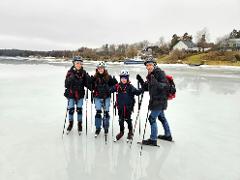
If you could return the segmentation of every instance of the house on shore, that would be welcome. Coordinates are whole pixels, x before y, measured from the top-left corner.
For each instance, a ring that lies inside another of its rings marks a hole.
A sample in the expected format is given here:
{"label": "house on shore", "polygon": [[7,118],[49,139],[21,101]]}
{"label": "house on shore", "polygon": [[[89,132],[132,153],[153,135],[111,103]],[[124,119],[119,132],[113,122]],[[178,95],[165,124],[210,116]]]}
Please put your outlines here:
{"label": "house on shore", "polygon": [[234,39],[229,39],[228,42],[228,47],[232,50],[240,50],[240,38],[236,38]]}
{"label": "house on shore", "polygon": [[178,50],[182,51],[182,50],[191,52],[198,51],[198,48],[196,44],[191,41],[193,40],[180,40],[177,44],[173,46],[173,50]]}

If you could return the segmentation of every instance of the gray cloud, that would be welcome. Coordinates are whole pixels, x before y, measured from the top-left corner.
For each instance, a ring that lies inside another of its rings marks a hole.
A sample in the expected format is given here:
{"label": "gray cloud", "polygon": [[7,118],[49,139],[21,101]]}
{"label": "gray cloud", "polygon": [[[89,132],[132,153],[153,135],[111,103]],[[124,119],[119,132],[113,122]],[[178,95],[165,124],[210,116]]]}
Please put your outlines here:
{"label": "gray cloud", "polygon": [[240,29],[239,19],[240,13],[239,9],[240,5],[240,0],[221,0],[217,1],[213,0],[20,0],[0,0],[0,20],[1,24],[0,33],[0,48],[38,49],[40,50],[63,49],[76,49],[81,46],[97,47],[105,43],[119,43],[123,42],[130,43],[146,39],[152,42],[156,41],[160,36],[164,36],[166,40],[170,40],[173,33],[182,34],[186,32],[194,36],[198,30],[207,27],[210,33],[212,42],[218,37],[230,32],[234,28]]}

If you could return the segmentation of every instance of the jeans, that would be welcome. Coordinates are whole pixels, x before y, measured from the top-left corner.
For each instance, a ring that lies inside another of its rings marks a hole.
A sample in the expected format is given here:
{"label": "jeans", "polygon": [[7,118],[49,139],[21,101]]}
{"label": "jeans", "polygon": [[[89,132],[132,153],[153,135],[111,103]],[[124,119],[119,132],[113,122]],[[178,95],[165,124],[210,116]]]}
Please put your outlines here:
{"label": "jeans", "polygon": [[[95,110],[96,108],[97,113],[95,117],[95,123],[96,129],[101,129],[102,122],[103,120],[103,125],[104,129],[108,129],[109,127],[109,121],[110,117],[109,114],[110,102],[110,98],[102,99],[98,98],[94,98],[95,106]],[[103,119],[101,113],[102,111],[103,108]],[[105,101],[105,104],[104,102]]]}
{"label": "jeans", "polygon": [[151,132],[150,139],[153,140],[157,140],[158,130],[157,124],[156,122],[156,118],[158,118],[162,124],[162,125],[164,129],[164,135],[167,136],[171,136],[171,133],[169,125],[166,118],[163,110],[152,110],[150,116],[149,115],[149,120],[151,127]]}
{"label": "jeans", "polygon": [[69,121],[73,121],[74,119],[75,105],[77,106],[77,118],[79,122],[82,122],[82,110],[83,102],[83,98],[76,101],[75,99],[69,98],[68,101],[68,105],[69,115],[68,113],[69,117]]}

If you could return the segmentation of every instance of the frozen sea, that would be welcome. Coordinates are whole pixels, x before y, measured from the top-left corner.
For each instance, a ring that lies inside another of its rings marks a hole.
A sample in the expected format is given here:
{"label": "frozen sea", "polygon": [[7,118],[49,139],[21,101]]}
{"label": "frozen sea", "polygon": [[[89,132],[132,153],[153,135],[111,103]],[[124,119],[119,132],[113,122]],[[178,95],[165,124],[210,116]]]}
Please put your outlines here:
{"label": "frozen sea", "polygon": [[[103,133],[95,140],[94,135],[94,119],[95,111],[89,100],[87,105],[88,119],[88,131],[87,136],[85,127],[86,103],[84,103],[83,120],[83,135],[77,136],[76,123],[72,132],[62,138],[62,134],[67,102],[63,95],[64,89],[64,79],[67,71],[70,67],[71,63],[44,63],[35,61],[30,62],[1,58],[0,64],[0,180],[41,180],[45,179],[56,180],[140,180],[240,180],[240,68],[228,67],[211,67],[207,66],[193,67],[182,65],[158,65],[169,74],[173,75],[177,88],[177,94],[175,99],[170,101],[166,113],[175,142],[157,141],[161,148],[144,146],[140,157],[140,146],[136,142],[141,140],[146,116],[149,95],[145,92],[140,115],[142,133],[138,134],[138,125],[132,148],[126,141],[126,134],[123,139],[116,143],[112,141],[119,129],[117,116],[113,116],[112,106],[110,111],[111,119],[110,131],[108,137],[108,144],[105,144]],[[126,69],[130,71],[130,78],[133,85],[137,84],[135,77],[137,73],[145,77],[146,71],[144,65],[125,65],[111,62],[108,66],[109,72],[117,77],[121,69]],[[92,75],[95,70],[95,63],[91,62],[83,66]],[[145,138],[149,138],[150,128],[148,123]],[[163,133],[162,125],[158,121],[159,133]],[[135,122],[136,109],[133,118]]]}

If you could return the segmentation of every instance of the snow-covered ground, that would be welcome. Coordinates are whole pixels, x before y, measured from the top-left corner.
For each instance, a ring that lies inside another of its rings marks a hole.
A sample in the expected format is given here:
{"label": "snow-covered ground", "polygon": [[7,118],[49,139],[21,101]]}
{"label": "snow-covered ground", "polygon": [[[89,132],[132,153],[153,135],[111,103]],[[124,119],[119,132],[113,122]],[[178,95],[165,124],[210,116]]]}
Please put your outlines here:
{"label": "snow-covered ground", "polygon": [[[112,143],[112,124],[110,130],[107,146],[105,143],[103,133],[98,139],[94,139],[94,120],[95,110],[88,100],[88,133],[86,137],[85,120],[85,103],[84,107],[84,127],[82,136],[78,136],[76,129],[76,123],[73,131],[70,135],[62,137],[62,132],[67,102],[63,95],[65,74],[71,64],[50,65],[46,64],[7,63],[0,63],[0,143],[0,180],[40,180],[44,179],[59,180],[91,179],[104,180],[120,179],[133,180],[137,179],[166,180],[240,180],[240,112],[239,108],[240,90],[240,70],[236,68],[219,68],[178,66],[161,65],[167,74],[173,75],[177,86],[177,98],[169,102],[166,116],[169,121],[175,142],[158,141],[160,148],[144,146],[142,156],[139,155],[140,147],[136,142],[141,140],[147,111],[148,99],[148,94],[144,93],[144,100],[140,115],[142,131],[138,135],[138,129],[131,148],[126,142],[126,137],[118,143]],[[146,71],[143,65],[109,64],[108,68],[111,74],[117,77],[122,68],[129,69],[131,82],[136,86],[135,77],[137,73],[146,75]],[[111,108],[111,114],[113,122],[113,136],[119,131],[117,116],[113,117]],[[84,66],[91,75],[95,70],[95,65],[89,63]],[[146,137],[148,137],[150,130],[147,123]],[[159,133],[164,133],[159,122]],[[135,122],[136,110],[132,118]]]}

